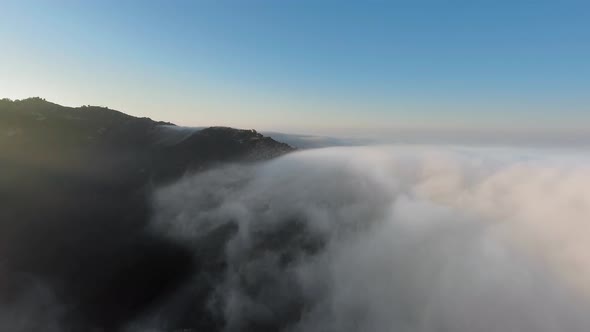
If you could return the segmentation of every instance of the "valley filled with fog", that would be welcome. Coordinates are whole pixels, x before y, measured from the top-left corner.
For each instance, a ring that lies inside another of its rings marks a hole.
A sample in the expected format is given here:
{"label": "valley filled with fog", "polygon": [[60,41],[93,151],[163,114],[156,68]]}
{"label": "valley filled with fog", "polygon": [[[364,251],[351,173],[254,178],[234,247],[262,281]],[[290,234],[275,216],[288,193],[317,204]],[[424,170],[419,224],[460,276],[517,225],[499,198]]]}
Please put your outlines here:
{"label": "valley filled with fog", "polygon": [[[31,331],[40,327],[51,332],[87,330],[136,332],[151,331],[405,331],[410,332],[589,331],[590,298],[590,159],[585,149],[388,145],[378,146],[333,147],[286,152],[276,158],[257,160],[220,160],[200,170],[185,171],[173,179],[137,188],[125,182],[99,193],[97,185],[68,188],[40,182],[35,186],[67,198],[67,204],[31,219],[13,207],[12,223],[2,224],[7,233],[1,263],[0,330]],[[263,140],[256,132],[211,128],[181,141],[196,144],[210,135],[235,135],[235,144]],[[261,152],[280,143],[267,140]],[[28,198],[33,191],[23,189],[19,197]],[[41,203],[24,200],[31,207]]]}
{"label": "valley filled with fog", "polygon": [[164,328],[178,317],[178,309],[191,304],[191,297],[207,295],[203,308],[223,323],[223,330],[346,331],[587,331],[590,327],[590,248],[588,237],[590,214],[590,158],[582,151],[566,150],[386,146],[378,147],[330,148],[302,151],[253,165],[230,165],[191,176],[157,190],[153,197],[154,213],[149,230],[191,249],[204,268],[198,269],[179,290],[128,327],[133,331]]}

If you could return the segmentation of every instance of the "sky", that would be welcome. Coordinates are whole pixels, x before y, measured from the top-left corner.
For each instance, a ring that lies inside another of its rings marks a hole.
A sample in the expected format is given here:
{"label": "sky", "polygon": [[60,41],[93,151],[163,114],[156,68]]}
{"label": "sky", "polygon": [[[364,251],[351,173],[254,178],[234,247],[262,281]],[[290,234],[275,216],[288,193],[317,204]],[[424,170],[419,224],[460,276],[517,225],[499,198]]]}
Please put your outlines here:
{"label": "sky", "polygon": [[0,98],[22,99],[36,95],[67,106],[102,105],[131,114],[188,126],[219,125],[303,133],[340,134],[363,133],[396,129],[432,131],[585,131],[590,123],[590,1],[576,1],[236,1],[45,1],[1,1],[0,22]]}

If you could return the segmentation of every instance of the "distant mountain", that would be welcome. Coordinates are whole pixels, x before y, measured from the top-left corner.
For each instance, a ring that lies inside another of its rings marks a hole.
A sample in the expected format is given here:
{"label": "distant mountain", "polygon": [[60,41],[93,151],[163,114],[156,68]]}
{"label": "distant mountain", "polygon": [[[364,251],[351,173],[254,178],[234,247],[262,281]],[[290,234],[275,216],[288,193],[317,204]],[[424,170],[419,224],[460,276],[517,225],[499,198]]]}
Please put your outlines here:
{"label": "distant mountain", "polygon": [[[128,321],[148,308],[151,302],[165,296],[196,268],[191,252],[177,244],[168,242],[144,229],[151,215],[150,194],[155,186],[165,184],[191,172],[197,172],[225,162],[249,162],[273,158],[294,150],[289,145],[278,142],[255,131],[218,127],[195,130],[178,127],[170,123],[135,117],[103,107],[86,106],[75,108],[61,106],[37,97],[18,101],[0,100],[0,312],[5,308],[13,309],[35,285],[42,284],[64,307],[60,324],[73,331],[101,330],[117,331]],[[32,310],[24,319],[33,319],[42,331],[49,324],[42,319],[43,308],[38,311]]]}

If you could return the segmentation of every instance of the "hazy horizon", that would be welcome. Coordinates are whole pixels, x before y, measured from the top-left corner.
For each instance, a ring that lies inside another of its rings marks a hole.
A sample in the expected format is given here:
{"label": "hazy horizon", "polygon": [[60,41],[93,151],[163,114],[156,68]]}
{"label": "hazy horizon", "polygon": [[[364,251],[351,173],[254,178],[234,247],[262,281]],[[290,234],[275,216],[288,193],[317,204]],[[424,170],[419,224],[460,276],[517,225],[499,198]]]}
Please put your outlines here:
{"label": "hazy horizon", "polygon": [[0,36],[8,46],[0,55],[1,96],[18,100],[36,95],[67,106],[102,105],[138,116],[144,116],[188,126],[216,125],[307,134],[347,136],[372,134],[376,131],[407,129],[418,131],[549,132],[583,131],[590,120],[590,45],[587,41],[590,25],[588,4],[580,1],[560,2],[526,2],[498,1],[486,4],[460,3],[452,6],[438,2],[405,3],[397,2],[262,2],[196,2],[128,1],[124,2],[8,1],[3,4],[4,17],[0,24]]}

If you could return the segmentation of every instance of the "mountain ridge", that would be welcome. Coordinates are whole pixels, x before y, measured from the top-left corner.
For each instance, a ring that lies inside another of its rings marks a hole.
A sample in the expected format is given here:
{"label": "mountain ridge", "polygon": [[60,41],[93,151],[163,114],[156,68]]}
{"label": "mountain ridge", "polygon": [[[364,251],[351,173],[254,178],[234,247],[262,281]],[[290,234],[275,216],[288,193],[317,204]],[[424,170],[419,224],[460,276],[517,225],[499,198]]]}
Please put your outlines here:
{"label": "mountain ridge", "polygon": [[[75,108],[62,106],[37,97],[23,100],[13,101],[6,99],[0,100],[0,149],[5,155],[5,160],[12,155],[17,159],[28,159],[21,156],[22,152],[32,153],[41,158],[32,161],[40,164],[47,161],[46,155],[48,151],[62,155],[64,160],[79,158],[97,159],[92,154],[102,156],[106,154],[109,158],[130,153],[136,154],[143,166],[152,165],[156,167],[149,170],[152,177],[173,178],[188,171],[202,169],[212,162],[251,161],[262,160],[275,157],[294,150],[288,145],[262,135],[251,129],[237,129],[226,127],[213,127],[192,131],[181,140],[176,142],[167,138],[173,134],[165,128],[183,128],[169,122],[155,121],[147,117],[139,118],[106,107],[84,106]],[[173,144],[159,144],[167,139]]]}
{"label": "mountain ridge", "polygon": [[[152,215],[151,196],[153,190],[190,173],[199,172],[224,163],[255,162],[277,157],[295,150],[288,145],[264,136],[253,130],[213,127],[188,133],[181,139],[167,139],[170,128],[180,128],[170,123],[135,117],[111,109],[89,106],[75,108],[60,106],[37,97],[20,101],[0,99],[0,308],[13,308],[15,301],[43,295],[27,293],[42,286],[43,294],[49,294],[65,312],[59,314],[59,323],[66,331],[121,331],[129,321],[149,310],[151,303],[167,296],[179,287],[199,267],[191,250],[151,232],[147,226]],[[26,308],[24,319],[36,316],[34,330],[43,330],[51,324],[44,308]],[[205,330],[213,330],[212,325],[206,325]]]}

